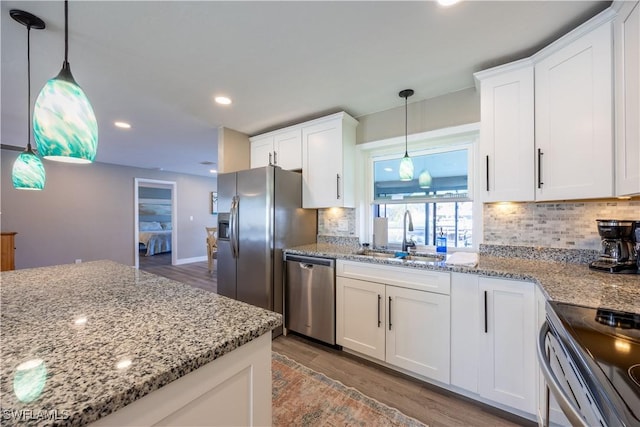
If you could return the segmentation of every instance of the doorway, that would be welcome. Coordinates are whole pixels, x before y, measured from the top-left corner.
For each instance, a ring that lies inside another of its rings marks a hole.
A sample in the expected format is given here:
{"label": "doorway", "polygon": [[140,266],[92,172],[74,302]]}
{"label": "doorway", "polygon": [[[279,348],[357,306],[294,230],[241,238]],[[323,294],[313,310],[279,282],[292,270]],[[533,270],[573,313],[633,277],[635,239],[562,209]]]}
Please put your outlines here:
{"label": "doorway", "polygon": [[177,209],[176,182],[138,178],[134,178],[134,268],[140,268],[141,260],[147,263],[157,265],[161,263],[177,265],[177,236],[178,232],[177,223]]}

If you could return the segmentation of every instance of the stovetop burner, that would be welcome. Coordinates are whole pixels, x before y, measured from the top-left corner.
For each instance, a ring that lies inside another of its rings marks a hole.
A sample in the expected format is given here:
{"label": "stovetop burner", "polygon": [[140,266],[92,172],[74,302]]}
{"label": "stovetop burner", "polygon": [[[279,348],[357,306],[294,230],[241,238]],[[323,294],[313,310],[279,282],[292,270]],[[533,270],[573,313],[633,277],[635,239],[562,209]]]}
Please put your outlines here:
{"label": "stovetop burner", "polygon": [[640,329],[640,314],[637,314],[619,311],[607,309],[597,309],[595,320],[600,323],[609,326],[624,329]]}

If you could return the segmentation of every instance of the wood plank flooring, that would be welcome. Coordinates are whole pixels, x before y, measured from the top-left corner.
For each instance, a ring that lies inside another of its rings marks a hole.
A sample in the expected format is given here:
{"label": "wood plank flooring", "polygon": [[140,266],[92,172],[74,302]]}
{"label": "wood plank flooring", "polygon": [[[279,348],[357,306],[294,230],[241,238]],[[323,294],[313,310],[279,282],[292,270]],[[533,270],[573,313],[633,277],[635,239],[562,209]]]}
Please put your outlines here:
{"label": "wood plank flooring", "polygon": [[197,287],[208,291],[217,292],[216,261],[214,259],[214,268],[211,274],[208,270],[208,262],[201,262],[171,266],[171,253],[164,253],[148,257],[140,256],[139,261],[139,268],[142,270]]}
{"label": "wood plank flooring", "polygon": [[[404,413],[432,427],[447,426],[501,427],[516,426],[536,426],[533,422],[455,394],[336,349],[295,334],[277,337],[273,342],[273,350],[282,354],[312,369],[359,390],[363,393]],[[168,257],[168,262],[164,261],[156,255],[148,258],[155,258],[144,263],[141,256],[140,269],[213,292],[217,289],[216,272],[208,273],[206,261],[176,266],[171,266],[171,254],[160,254],[160,257]]]}

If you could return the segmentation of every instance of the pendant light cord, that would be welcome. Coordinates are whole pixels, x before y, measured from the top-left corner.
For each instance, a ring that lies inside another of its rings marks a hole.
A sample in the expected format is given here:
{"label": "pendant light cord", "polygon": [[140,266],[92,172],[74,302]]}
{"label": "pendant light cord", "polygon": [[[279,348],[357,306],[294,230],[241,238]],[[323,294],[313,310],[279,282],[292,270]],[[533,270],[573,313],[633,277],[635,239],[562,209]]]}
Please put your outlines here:
{"label": "pendant light cord", "polygon": [[407,143],[408,137],[408,118],[407,109],[408,105],[407,104],[408,96],[405,96],[405,157],[409,156],[408,155],[408,141]]}
{"label": "pendant light cord", "polygon": [[68,0],[65,0],[64,6],[65,5],[64,11],[65,15],[65,55],[64,60],[65,64],[68,64]]}
{"label": "pendant light cord", "polygon": [[31,25],[27,25],[27,60],[28,70],[27,74],[28,80],[28,118],[27,122],[28,126],[28,132],[27,151],[32,151],[31,142],[31,86],[30,63],[30,35]]}

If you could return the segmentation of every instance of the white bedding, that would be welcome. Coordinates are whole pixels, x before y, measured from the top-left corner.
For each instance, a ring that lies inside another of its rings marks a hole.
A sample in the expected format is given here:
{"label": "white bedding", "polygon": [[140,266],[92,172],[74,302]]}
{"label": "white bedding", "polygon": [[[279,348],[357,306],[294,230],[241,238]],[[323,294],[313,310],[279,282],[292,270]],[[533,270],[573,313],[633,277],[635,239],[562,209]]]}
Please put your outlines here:
{"label": "white bedding", "polygon": [[139,242],[145,245],[146,249],[146,253],[145,256],[150,256],[159,253],[171,251],[171,230],[161,230],[157,231],[139,231]]}

